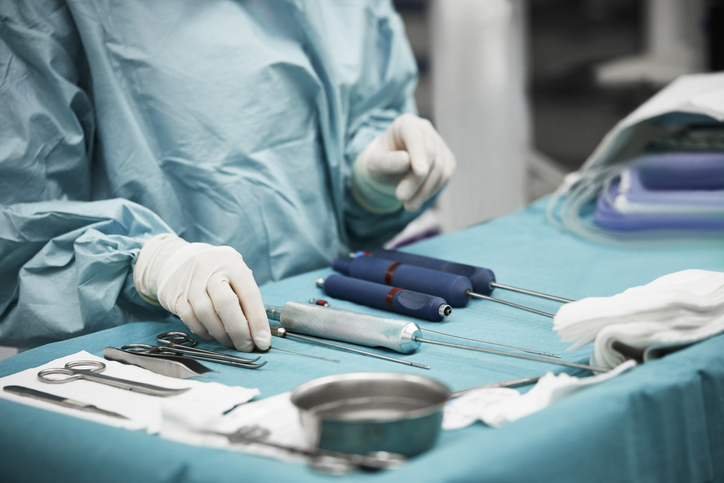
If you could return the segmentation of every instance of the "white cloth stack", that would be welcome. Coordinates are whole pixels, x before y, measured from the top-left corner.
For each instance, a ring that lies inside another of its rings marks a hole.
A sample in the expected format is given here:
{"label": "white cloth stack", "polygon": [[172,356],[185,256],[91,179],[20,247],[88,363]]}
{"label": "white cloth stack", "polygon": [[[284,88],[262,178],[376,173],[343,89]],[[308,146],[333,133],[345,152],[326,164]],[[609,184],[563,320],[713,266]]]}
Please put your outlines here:
{"label": "white cloth stack", "polygon": [[563,341],[576,341],[568,350],[574,350],[594,340],[594,350],[589,362],[593,365],[612,368],[629,359],[647,361],[661,348],[689,345],[724,331],[724,273],[693,269],[674,273],[661,277],[646,285],[630,288],[620,294],[609,297],[587,298],[563,305],[555,316],[554,327]]}

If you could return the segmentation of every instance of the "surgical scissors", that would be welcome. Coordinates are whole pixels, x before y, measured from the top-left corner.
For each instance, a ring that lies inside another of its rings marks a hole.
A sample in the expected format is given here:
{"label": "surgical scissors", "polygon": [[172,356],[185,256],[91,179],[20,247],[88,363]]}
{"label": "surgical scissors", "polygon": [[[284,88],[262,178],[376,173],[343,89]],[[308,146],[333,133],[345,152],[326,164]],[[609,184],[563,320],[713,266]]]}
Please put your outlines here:
{"label": "surgical scissors", "polygon": [[[182,388],[176,389],[157,386],[99,374],[106,369],[106,365],[99,361],[83,360],[69,362],[62,368],[52,368],[41,370],[37,376],[39,380],[45,383],[56,384],[62,384],[82,379],[136,392],[149,395],[164,397],[184,393],[191,388]],[[68,377],[47,377],[51,375],[59,375]]]}

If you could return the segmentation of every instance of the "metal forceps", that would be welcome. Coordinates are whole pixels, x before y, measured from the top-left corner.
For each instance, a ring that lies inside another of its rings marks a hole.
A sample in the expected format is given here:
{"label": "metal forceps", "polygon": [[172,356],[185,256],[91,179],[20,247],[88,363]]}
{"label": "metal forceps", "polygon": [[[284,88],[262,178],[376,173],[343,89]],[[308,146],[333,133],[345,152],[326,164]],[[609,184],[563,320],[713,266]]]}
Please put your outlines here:
{"label": "metal forceps", "polygon": [[[82,361],[75,361],[67,363],[64,368],[52,368],[41,370],[37,376],[39,380],[45,383],[56,384],[61,384],[83,379],[108,385],[119,388],[154,396],[169,396],[183,393],[191,388],[172,389],[99,374],[105,370],[106,365],[99,361],[84,360]],[[59,375],[65,377],[48,377],[52,375]]]}
{"label": "metal forceps", "polygon": [[159,352],[174,353],[179,354],[193,359],[246,368],[255,369],[260,368],[268,362],[255,363],[260,357],[252,359],[211,351],[196,348],[197,341],[188,334],[184,332],[177,332],[173,331],[160,334],[157,337],[157,341],[163,345],[159,347]]}

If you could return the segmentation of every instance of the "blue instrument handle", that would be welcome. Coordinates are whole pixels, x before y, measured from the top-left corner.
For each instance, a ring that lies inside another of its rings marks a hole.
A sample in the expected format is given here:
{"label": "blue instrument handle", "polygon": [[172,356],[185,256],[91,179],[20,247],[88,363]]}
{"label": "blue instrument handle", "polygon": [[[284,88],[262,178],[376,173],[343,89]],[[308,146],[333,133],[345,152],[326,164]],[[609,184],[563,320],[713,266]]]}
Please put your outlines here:
{"label": "blue instrument handle", "polygon": [[449,315],[450,307],[443,298],[431,295],[416,292],[398,287],[392,287],[363,280],[336,274],[331,274],[322,282],[318,282],[328,296],[346,300],[372,307],[435,322],[441,321],[445,316]]}
{"label": "blue instrument handle", "polygon": [[[457,263],[436,258],[413,254],[395,250],[379,249],[370,253],[371,256],[384,259],[416,266],[440,271],[461,276],[468,278],[471,282],[474,292],[484,295],[490,295],[493,290],[491,283],[496,281],[495,275],[492,270],[486,268]],[[366,255],[363,251],[356,255]]]}
{"label": "blue instrument handle", "polygon": [[335,259],[332,263],[332,268],[349,276],[381,284],[397,287],[402,287],[408,290],[441,297],[454,307],[464,307],[469,301],[468,293],[472,291],[472,285],[468,278],[458,275],[373,257],[364,256],[352,259]]}

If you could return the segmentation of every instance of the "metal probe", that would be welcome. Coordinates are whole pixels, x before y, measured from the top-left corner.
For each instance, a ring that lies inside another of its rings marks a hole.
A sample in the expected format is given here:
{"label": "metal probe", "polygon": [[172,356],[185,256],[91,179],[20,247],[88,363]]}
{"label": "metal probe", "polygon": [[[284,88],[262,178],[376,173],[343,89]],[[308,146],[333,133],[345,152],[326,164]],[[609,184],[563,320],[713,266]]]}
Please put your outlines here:
{"label": "metal probe", "polygon": [[485,295],[479,294],[468,290],[464,293],[470,297],[492,301],[524,310],[548,317],[554,318],[554,314],[549,313],[542,311],[529,307],[517,304]]}
{"label": "metal probe", "polygon": [[311,354],[296,351],[292,350],[275,347],[270,346],[269,349],[286,352],[290,353],[304,356],[314,358],[325,360],[333,362],[340,362],[339,360]]}
{"label": "metal probe", "polygon": [[284,338],[286,337],[295,338],[311,342],[329,346],[352,352],[361,354],[386,360],[425,369],[430,369],[430,366],[425,365],[413,362],[390,357],[338,344],[316,338],[288,332],[284,327],[275,327],[276,330],[272,330],[272,335]]}
{"label": "metal probe", "polygon": [[[489,345],[503,347],[520,351],[542,355],[550,357],[560,358],[560,355],[517,347],[475,339],[444,333],[425,328],[421,328],[421,330],[432,333],[448,337]],[[310,299],[310,303],[325,307],[330,307],[330,304],[324,300]]]}
{"label": "metal probe", "polygon": [[283,327],[303,334],[373,347],[384,347],[406,354],[412,353],[419,348],[422,342],[524,359],[601,372],[607,372],[608,368],[598,367],[546,358],[471,346],[424,339],[420,328],[416,323],[393,319],[385,318],[332,308],[294,302],[288,302],[283,307],[265,306],[269,318],[280,322]]}
{"label": "metal probe", "polygon": [[500,355],[525,359],[542,362],[552,363],[554,364],[599,372],[609,372],[608,368],[587,365],[557,360],[546,359],[542,357],[532,356],[501,351],[452,343],[437,341],[415,337],[419,341],[445,346],[490,353]]}
{"label": "metal probe", "polygon": [[530,295],[538,297],[566,303],[574,302],[574,300],[556,296],[530,290],[501,284],[493,281],[488,283],[491,288],[499,288],[505,290],[513,291]]}
{"label": "metal probe", "polygon": [[561,356],[557,354],[547,353],[547,352],[531,350],[518,347],[495,343],[459,336],[449,334],[435,331],[425,328],[421,328],[422,331],[427,332],[433,333],[444,336],[483,344],[490,345],[512,349],[520,351],[542,355],[549,357],[560,358]]}

